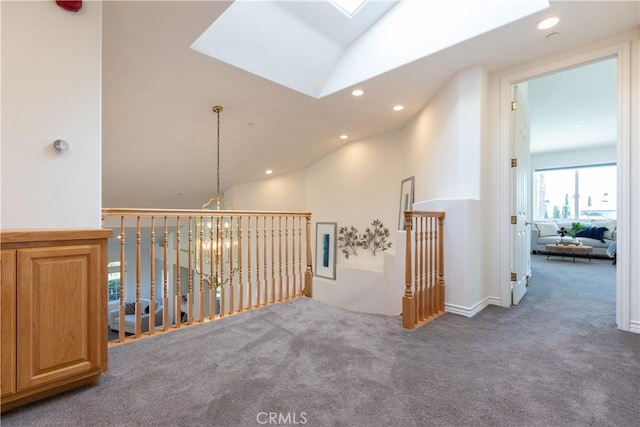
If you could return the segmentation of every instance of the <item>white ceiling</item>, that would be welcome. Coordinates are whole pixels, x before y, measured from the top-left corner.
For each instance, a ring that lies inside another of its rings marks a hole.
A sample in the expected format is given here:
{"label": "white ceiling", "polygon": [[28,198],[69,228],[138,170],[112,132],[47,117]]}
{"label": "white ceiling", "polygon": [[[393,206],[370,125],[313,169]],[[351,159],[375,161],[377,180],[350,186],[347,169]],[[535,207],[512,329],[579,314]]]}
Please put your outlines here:
{"label": "white ceiling", "polygon": [[528,102],[531,114],[531,153],[569,150],[590,147],[615,146],[617,137],[617,64],[615,58],[537,78],[528,82]]}
{"label": "white ceiling", "polygon": [[[401,129],[426,105],[434,94],[459,70],[481,63],[491,71],[546,57],[637,27],[640,22],[638,2],[552,2],[550,8],[367,80],[357,85],[366,91],[363,97],[354,98],[349,87],[319,99],[298,92],[194,51],[190,46],[231,3],[222,1],[108,1],[103,5],[103,207],[130,207],[197,208],[215,193],[215,152],[216,118],[210,107],[219,104],[225,108],[221,116],[221,188],[262,179],[267,168],[273,169],[275,175],[303,169],[350,141]],[[558,14],[563,18],[556,30],[560,35],[550,38],[534,28],[536,21],[553,14]],[[399,102],[406,107],[403,112],[392,112],[391,107]],[[350,136],[346,142],[338,138],[343,132]]]}

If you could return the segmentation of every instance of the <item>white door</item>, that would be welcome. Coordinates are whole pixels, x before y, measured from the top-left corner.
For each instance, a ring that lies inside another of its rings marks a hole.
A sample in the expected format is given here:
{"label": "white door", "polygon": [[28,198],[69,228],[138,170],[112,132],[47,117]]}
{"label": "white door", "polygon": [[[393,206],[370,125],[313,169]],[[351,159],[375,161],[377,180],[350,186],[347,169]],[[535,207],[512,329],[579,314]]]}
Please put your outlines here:
{"label": "white door", "polygon": [[528,284],[528,280],[531,275],[531,266],[530,199],[530,167],[529,162],[530,152],[530,124],[526,93],[526,83],[513,86],[512,121],[511,131],[512,151],[512,168],[511,180],[512,194],[511,198],[512,232],[511,278],[512,282],[512,304],[517,305],[526,293]]}

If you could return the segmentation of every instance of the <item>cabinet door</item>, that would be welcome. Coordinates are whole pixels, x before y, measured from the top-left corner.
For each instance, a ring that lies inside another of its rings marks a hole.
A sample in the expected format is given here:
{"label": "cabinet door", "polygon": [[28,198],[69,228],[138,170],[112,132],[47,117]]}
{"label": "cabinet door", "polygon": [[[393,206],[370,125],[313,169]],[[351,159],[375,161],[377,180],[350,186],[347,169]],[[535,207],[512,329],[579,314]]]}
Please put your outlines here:
{"label": "cabinet door", "polygon": [[0,299],[1,305],[0,309],[1,323],[0,330],[1,334],[0,349],[1,354],[0,377],[0,384],[1,396],[6,396],[15,393],[16,389],[16,373],[15,369],[16,359],[16,251],[12,249],[0,251]]}
{"label": "cabinet door", "polygon": [[17,368],[17,381],[18,391],[82,374],[100,373],[100,342],[104,325],[99,323],[101,287],[105,285],[101,280],[99,268],[101,246],[89,244],[25,249],[18,249],[17,265],[18,269],[17,286],[17,352],[20,356]]}

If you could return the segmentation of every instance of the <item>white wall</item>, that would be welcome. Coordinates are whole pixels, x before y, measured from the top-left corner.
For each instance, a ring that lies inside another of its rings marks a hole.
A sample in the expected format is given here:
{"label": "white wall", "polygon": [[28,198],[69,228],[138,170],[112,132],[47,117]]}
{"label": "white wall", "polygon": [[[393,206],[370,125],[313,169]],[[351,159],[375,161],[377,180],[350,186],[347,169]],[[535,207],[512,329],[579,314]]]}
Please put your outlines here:
{"label": "white wall", "polygon": [[234,209],[241,210],[254,210],[256,206],[260,206],[260,210],[275,211],[304,211],[306,208],[306,175],[307,171],[303,170],[285,175],[275,177],[247,184],[234,186],[224,194]]}
{"label": "white wall", "polygon": [[[81,11],[75,14],[58,7],[54,1],[2,1],[0,5],[2,12],[2,72],[1,191],[0,226],[4,229],[100,228],[101,190],[101,62],[102,2],[85,2]],[[51,144],[56,138],[68,141],[71,149],[61,156],[52,150]]]}
{"label": "white wall", "polygon": [[[357,256],[347,259],[338,252],[336,281],[314,278],[314,298],[348,309],[378,313],[399,314],[400,297],[396,304],[385,300],[402,294],[404,287],[403,269],[396,268],[396,250],[403,254],[404,232],[397,232],[400,201],[400,184],[407,176],[415,176],[416,201],[447,198],[480,198],[481,163],[480,159],[484,133],[482,120],[489,74],[481,67],[474,67],[457,74],[403,130],[349,143],[313,165],[305,171],[234,187],[231,194],[235,208],[252,210],[273,209],[288,209],[293,205],[312,212],[312,235],[315,236],[315,222],[337,222],[339,226],[355,226],[361,233],[374,219],[380,219],[391,232],[392,249],[374,256],[360,248]],[[459,293],[465,296],[453,302],[465,313],[471,313],[472,307],[485,298],[481,280],[475,280],[467,285],[478,289]],[[466,248],[476,254],[482,252],[479,240],[467,239]],[[279,189],[288,189],[294,197],[292,201],[282,204],[289,197]],[[477,217],[479,208],[467,210]],[[478,218],[468,219],[464,223],[478,222]]]}

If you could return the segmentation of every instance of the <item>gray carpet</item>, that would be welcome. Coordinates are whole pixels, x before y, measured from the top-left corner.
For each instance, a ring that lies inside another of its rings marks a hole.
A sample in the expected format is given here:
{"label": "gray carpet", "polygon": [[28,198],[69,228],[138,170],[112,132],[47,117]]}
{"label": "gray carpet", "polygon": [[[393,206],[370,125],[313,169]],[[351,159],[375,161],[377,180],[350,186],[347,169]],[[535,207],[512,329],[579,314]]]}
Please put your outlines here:
{"label": "gray carpet", "polygon": [[[534,275],[527,295],[518,307],[507,309],[490,306],[472,319],[449,314],[416,331],[401,330],[400,318],[352,313],[313,300],[302,299],[110,349],[110,369],[100,384],[60,396],[2,415],[2,425],[145,426],[240,426],[278,425],[349,426],[639,426],[640,414],[640,336],[615,330],[615,267],[607,260],[546,261],[544,256],[534,256]],[[276,415],[270,424],[268,412]]]}

